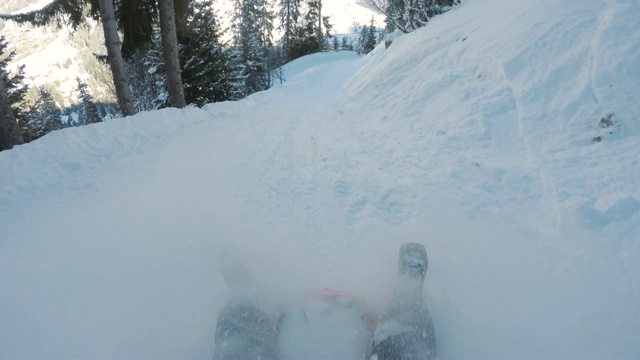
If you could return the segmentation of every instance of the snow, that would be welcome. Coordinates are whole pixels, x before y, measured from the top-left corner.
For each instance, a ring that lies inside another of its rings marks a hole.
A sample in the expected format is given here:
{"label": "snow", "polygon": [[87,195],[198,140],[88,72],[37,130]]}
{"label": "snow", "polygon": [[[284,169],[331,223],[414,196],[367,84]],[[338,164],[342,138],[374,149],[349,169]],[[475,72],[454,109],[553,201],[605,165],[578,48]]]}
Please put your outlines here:
{"label": "snow", "polygon": [[294,304],[293,308],[302,308],[304,311],[290,311],[284,316],[279,332],[279,341],[280,356],[283,360],[306,359],[361,359],[371,352],[371,345],[372,331],[366,322],[367,317],[366,310],[362,309],[358,300],[347,297],[339,297],[330,300],[309,298],[304,305]]}
{"label": "snow", "polygon": [[[640,105],[634,97],[640,80],[640,4],[634,1],[474,0],[434,19],[425,29],[397,38],[386,51],[383,45],[364,59],[348,52],[316,54],[289,65],[285,83],[240,101],[212,104],[200,109],[168,109],[52,133],[37,141],[0,153],[0,358],[11,359],[93,358],[211,359],[216,316],[231,295],[219,271],[219,252],[232,247],[243,255],[267,299],[293,299],[313,288],[343,289],[382,309],[389,299],[394,283],[398,247],[412,240],[425,244],[430,259],[425,288],[438,339],[439,359],[632,359],[640,354],[640,175]],[[601,128],[598,122],[612,112],[613,128]],[[288,342],[291,354],[311,344]]]}

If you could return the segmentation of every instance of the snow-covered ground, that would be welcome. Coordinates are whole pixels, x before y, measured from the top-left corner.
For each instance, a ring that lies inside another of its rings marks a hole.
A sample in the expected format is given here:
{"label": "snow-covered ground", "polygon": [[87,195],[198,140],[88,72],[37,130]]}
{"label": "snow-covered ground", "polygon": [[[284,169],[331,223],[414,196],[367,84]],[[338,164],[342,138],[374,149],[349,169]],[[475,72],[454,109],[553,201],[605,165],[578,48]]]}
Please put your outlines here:
{"label": "snow-covered ground", "polygon": [[[430,255],[425,295],[435,322],[441,359],[638,359],[640,352],[640,103],[636,98],[640,76],[640,3],[628,0],[541,0],[470,0],[416,32],[399,38],[386,50],[380,48],[364,59],[348,52],[319,54],[299,60],[288,67],[288,82],[238,102],[212,104],[200,109],[168,109],[55,132],[35,142],[0,154],[0,359],[206,359],[212,356],[216,315],[231,295],[217,268],[222,248],[237,248],[257,276],[265,297],[294,299],[307,289],[327,287],[346,290],[381,308],[390,297],[399,245],[410,240],[424,243]],[[610,113],[613,126],[600,126]]]}

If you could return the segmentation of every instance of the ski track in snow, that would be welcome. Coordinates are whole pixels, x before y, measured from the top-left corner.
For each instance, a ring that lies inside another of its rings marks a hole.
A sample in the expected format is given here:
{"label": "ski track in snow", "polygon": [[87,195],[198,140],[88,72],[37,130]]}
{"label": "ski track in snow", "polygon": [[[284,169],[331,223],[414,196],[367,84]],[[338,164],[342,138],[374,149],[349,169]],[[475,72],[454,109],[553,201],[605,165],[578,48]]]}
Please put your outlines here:
{"label": "ski track in snow", "polygon": [[[640,104],[634,98],[640,79],[638,68],[640,28],[640,5],[633,1],[555,2],[476,0],[435,19],[426,28],[399,38],[386,50],[381,46],[364,59],[349,52],[318,54],[297,60],[286,69],[287,82],[238,102],[215,103],[200,109],[167,109],[53,133],[33,143],[0,153],[0,186],[0,359],[99,358],[211,358],[216,315],[230,295],[218,271],[217,256],[224,247],[238,248],[262,285],[266,300],[294,302],[308,288],[348,289],[381,309],[391,292],[399,244],[409,241],[423,242],[428,251],[427,298],[436,328],[440,359],[603,358],[632,359],[640,352],[640,270],[640,178],[638,174]],[[599,129],[598,120],[613,111],[615,127]]]}

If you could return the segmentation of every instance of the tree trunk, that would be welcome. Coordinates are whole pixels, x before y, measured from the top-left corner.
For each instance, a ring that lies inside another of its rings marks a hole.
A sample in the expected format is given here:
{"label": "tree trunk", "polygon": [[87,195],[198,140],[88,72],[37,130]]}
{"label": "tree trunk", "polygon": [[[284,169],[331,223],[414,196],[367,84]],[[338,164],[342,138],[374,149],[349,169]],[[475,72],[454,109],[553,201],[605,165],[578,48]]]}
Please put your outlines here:
{"label": "tree trunk", "polygon": [[15,118],[9,101],[9,97],[4,83],[2,79],[4,78],[3,74],[0,71],[0,151],[11,149],[15,145],[23,144],[24,142],[17,122]]}
{"label": "tree trunk", "polygon": [[182,108],[186,106],[183,89],[181,75],[178,53],[178,46],[174,6],[173,0],[158,0],[160,16],[161,34],[163,49],[163,55],[165,63],[167,82],[172,107]]}
{"label": "tree trunk", "polygon": [[113,0],[99,0],[99,5],[106,47],[114,84],[119,105],[123,115],[126,116],[134,115],[136,112],[133,105],[133,100],[126,78],[123,61],[120,48],[121,44],[117,31],[117,26],[114,13]]}
{"label": "tree trunk", "polygon": [[318,0],[318,22],[317,39],[319,47],[320,52],[321,51],[323,47],[323,40],[322,26],[323,22],[322,15],[322,0]]}
{"label": "tree trunk", "polygon": [[190,14],[190,10],[189,6],[190,0],[174,0],[174,6],[176,27],[177,33],[182,36],[186,36],[187,30],[188,18]]}

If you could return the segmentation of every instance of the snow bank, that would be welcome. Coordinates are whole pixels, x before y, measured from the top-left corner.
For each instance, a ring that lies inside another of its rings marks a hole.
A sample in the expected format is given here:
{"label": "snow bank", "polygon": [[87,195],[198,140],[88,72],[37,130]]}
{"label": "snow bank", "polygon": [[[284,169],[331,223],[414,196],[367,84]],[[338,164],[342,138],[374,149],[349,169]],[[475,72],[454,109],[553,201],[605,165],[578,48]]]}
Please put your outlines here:
{"label": "snow bank", "polygon": [[[445,231],[443,240],[428,240],[435,259],[450,255],[445,283],[432,284],[431,293],[453,290],[454,278],[467,279],[457,295],[441,299],[434,316],[448,341],[444,351],[456,358],[518,358],[523,357],[550,358],[631,358],[640,350],[629,333],[639,334],[640,316],[633,303],[639,301],[638,240],[640,233],[640,181],[638,169],[638,103],[628,100],[640,81],[640,71],[630,66],[640,60],[640,44],[630,39],[639,37],[639,5],[629,2],[573,2],[475,1],[436,19],[425,28],[396,40],[391,47],[367,63],[346,86],[348,110],[359,113],[368,121],[359,123],[353,133],[367,144],[361,151],[377,161],[404,194],[394,196],[413,206],[412,215],[439,211],[443,204],[485,223],[463,240],[454,239],[459,230]],[[519,223],[510,235],[486,228],[508,229]],[[458,326],[443,325],[464,313]],[[455,228],[470,226],[464,218],[461,223],[449,222]],[[610,115],[615,119],[610,127],[601,124]],[[441,312],[455,306],[457,314]],[[502,344],[488,352],[489,343]],[[595,340],[609,344],[601,348]]]}

